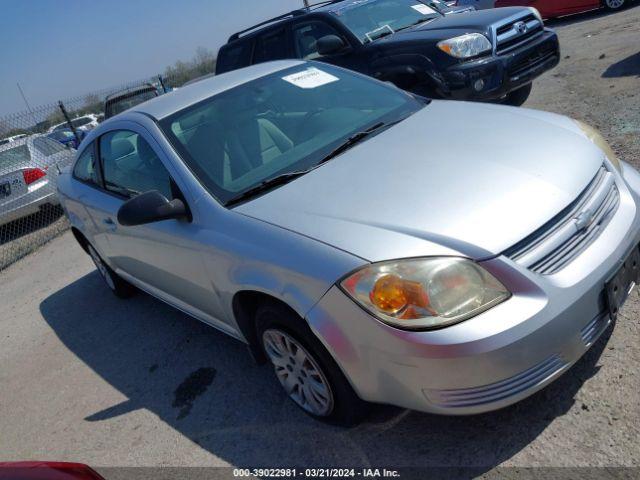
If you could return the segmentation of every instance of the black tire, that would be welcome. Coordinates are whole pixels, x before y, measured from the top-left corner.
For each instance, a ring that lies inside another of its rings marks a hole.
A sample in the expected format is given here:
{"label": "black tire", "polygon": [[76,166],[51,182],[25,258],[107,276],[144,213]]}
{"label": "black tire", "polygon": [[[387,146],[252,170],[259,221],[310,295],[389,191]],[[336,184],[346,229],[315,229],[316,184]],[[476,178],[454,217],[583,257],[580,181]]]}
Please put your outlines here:
{"label": "black tire", "polygon": [[602,4],[604,8],[610,11],[615,11],[620,10],[625,7],[628,2],[625,0],[620,1],[622,2],[614,2],[606,0],[602,0]]}
{"label": "black tire", "polygon": [[124,299],[128,298],[135,294],[136,288],[116,274],[102,259],[92,245],[87,244],[87,250],[96,267],[99,274],[109,289],[118,297]]}
{"label": "black tire", "polygon": [[[314,367],[318,367],[321,379],[328,383],[331,400],[331,409],[319,415],[302,406],[294,397],[293,393],[287,392],[281,379],[282,373],[276,375],[292,402],[313,418],[333,425],[350,426],[357,424],[365,417],[368,411],[368,404],[359,398],[338,366],[326,349],[313,333],[305,321],[285,306],[274,303],[260,306],[256,313],[256,321],[257,337],[261,347],[270,363],[276,371],[285,372],[281,364],[278,368],[272,359],[273,352],[265,339],[265,334],[280,333],[297,342],[302,348],[302,352],[310,357]],[[308,392],[312,390],[307,387]]]}
{"label": "black tire", "polygon": [[509,93],[506,97],[502,102],[503,104],[518,107],[522,105],[526,102],[530,95],[532,90],[532,84],[530,83],[513,91]]}

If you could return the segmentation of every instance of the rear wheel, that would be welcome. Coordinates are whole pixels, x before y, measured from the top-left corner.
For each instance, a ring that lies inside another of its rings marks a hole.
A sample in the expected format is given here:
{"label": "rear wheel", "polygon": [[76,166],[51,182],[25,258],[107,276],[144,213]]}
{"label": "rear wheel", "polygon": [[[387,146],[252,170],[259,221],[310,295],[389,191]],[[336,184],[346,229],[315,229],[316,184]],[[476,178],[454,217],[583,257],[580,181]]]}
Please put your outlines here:
{"label": "rear wheel", "polygon": [[506,105],[514,106],[518,107],[522,105],[526,102],[530,95],[532,90],[532,84],[530,83],[526,85],[515,90],[511,92],[503,99],[502,103]]}
{"label": "rear wheel", "polygon": [[87,244],[87,250],[95,265],[100,275],[106,284],[113,293],[120,298],[128,298],[135,293],[135,288],[129,283],[124,280],[113,271],[102,259],[93,246]]}
{"label": "rear wheel", "polygon": [[303,320],[283,306],[269,304],[259,308],[256,314],[257,333],[263,350],[273,366],[277,379],[291,400],[306,413],[324,422],[342,425],[352,425],[358,423],[366,414],[366,403],[359,398],[334,360]]}
{"label": "rear wheel", "polygon": [[618,10],[622,8],[626,3],[626,0],[603,0],[603,4],[607,9],[612,10]]}

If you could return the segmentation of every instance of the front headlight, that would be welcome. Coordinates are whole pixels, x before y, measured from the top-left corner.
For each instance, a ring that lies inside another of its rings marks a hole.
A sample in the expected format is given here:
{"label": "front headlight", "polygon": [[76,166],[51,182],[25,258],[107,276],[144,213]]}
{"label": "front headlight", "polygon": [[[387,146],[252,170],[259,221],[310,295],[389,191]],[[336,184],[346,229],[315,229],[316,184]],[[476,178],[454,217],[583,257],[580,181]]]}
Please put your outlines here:
{"label": "front headlight", "polygon": [[450,55],[457,58],[468,58],[476,56],[484,52],[491,50],[492,46],[489,40],[484,35],[477,33],[470,33],[442,41],[437,44],[438,48]]}
{"label": "front headlight", "polygon": [[620,161],[616,154],[603,136],[598,130],[591,126],[578,120],[574,120],[579,127],[588,139],[601,149],[608,159],[618,171],[621,171]]}
{"label": "front headlight", "polygon": [[452,257],[409,259],[372,264],[353,273],[340,283],[341,288],[360,305],[383,322],[399,328],[414,330],[440,328],[468,319],[508,299],[511,294],[495,277],[475,263],[467,259]]}

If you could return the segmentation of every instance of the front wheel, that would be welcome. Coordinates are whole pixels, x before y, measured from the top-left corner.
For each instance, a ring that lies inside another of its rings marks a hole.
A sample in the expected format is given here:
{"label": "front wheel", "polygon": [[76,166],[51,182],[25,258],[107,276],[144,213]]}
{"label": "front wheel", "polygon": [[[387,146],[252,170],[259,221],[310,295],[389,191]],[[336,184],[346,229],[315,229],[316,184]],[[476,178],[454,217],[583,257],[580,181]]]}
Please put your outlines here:
{"label": "front wheel", "polygon": [[503,104],[518,107],[522,105],[526,102],[530,95],[532,90],[532,84],[530,83],[509,93],[502,101]]}
{"label": "front wheel", "polygon": [[113,293],[120,298],[128,298],[135,293],[135,288],[115,273],[102,259],[92,245],[87,245],[88,252],[94,263],[100,275],[106,284]]}
{"label": "front wheel", "polygon": [[314,418],[329,423],[348,426],[358,423],[366,413],[366,404],[357,395],[334,360],[303,320],[283,306],[277,305],[266,305],[258,309],[256,316],[257,333],[264,351],[273,366],[277,379],[291,400],[299,407]]}
{"label": "front wheel", "polygon": [[609,10],[618,10],[622,8],[626,3],[626,0],[604,0],[603,3],[604,7]]}

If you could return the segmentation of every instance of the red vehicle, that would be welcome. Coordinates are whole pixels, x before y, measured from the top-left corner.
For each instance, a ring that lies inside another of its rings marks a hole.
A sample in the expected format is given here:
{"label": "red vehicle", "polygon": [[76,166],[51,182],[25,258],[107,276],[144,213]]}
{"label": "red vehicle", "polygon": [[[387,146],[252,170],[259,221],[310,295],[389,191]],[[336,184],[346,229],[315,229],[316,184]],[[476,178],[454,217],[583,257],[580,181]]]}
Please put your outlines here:
{"label": "red vehicle", "polygon": [[465,6],[469,5],[474,6],[478,9],[513,6],[529,6],[537,8],[544,18],[552,18],[586,11],[603,7],[612,10],[616,10],[620,9],[630,2],[630,0],[457,0],[446,2],[451,5],[461,6]]}

